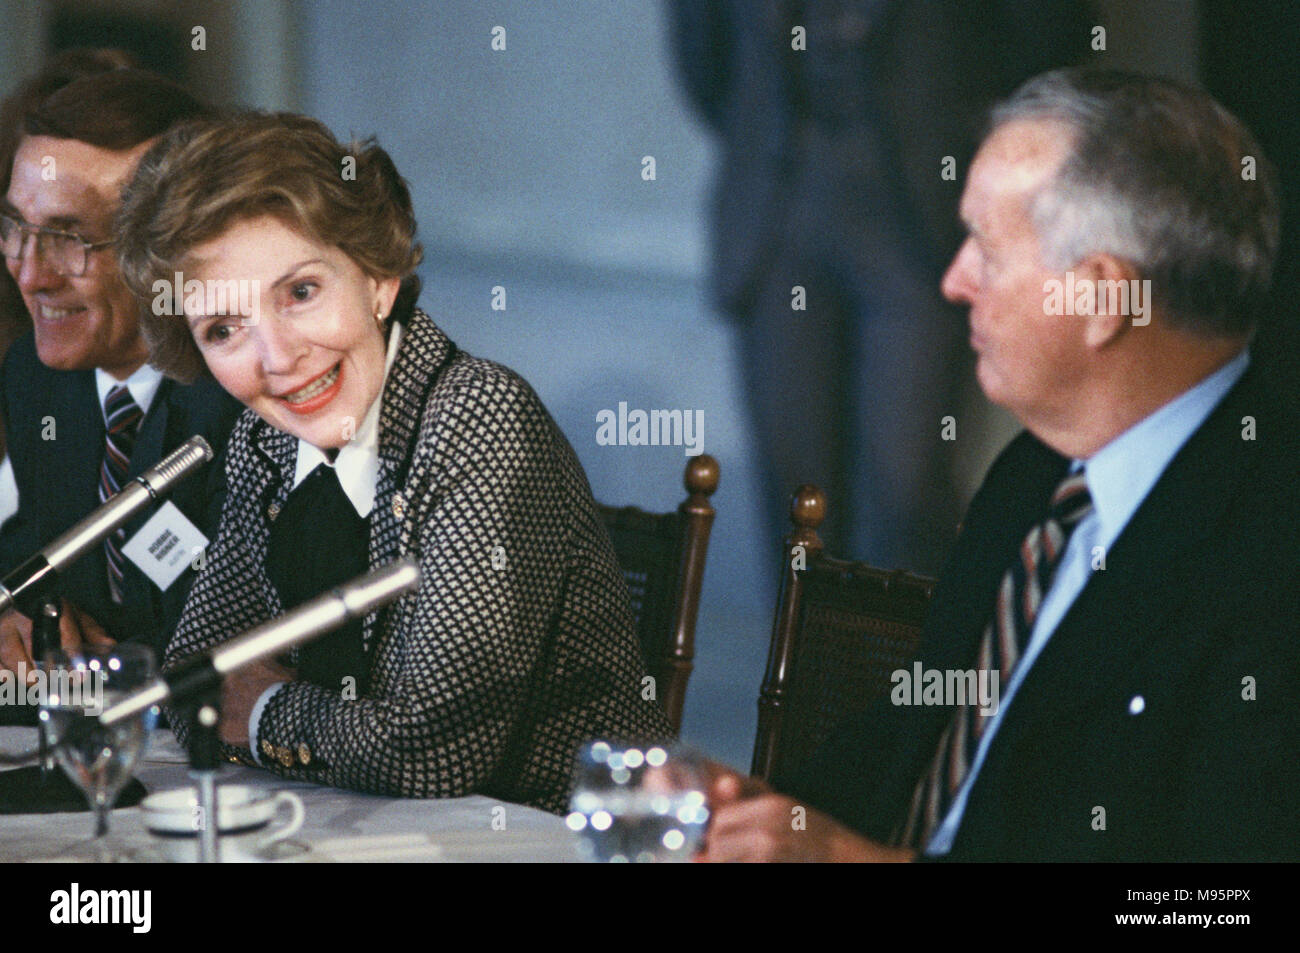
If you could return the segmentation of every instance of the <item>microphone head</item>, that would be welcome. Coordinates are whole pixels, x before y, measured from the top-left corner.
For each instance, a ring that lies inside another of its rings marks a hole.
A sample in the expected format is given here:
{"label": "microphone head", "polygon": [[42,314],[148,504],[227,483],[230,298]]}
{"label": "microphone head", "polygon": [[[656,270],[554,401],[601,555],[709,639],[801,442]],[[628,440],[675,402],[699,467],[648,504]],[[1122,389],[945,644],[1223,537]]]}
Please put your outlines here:
{"label": "microphone head", "polygon": [[215,455],[210,445],[202,436],[194,435],[154,466],[140,475],[139,480],[154,496],[160,495],[169,489],[172,485],[212,459]]}

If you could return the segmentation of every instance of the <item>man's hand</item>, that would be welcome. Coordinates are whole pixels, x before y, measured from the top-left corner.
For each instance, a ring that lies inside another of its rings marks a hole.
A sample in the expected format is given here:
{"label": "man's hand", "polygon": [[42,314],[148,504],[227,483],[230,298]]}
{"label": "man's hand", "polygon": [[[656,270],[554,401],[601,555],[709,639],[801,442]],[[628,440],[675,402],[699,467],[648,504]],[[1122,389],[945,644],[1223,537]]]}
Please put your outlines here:
{"label": "man's hand", "polygon": [[296,672],[273,661],[263,660],[256,661],[229,675],[223,681],[221,703],[221,719],[218,729],[219,739],[228,744],[247,747],[249,743],[249,718],[256,703],[266,689],[275,684],[294,680]]}
{"label": "man's hand", "polygon": [[[25,666],[29,681],[34,677],[35,665],[31,645],[32,620],[13,609],[0,618],[0,671],[17,671],[20,664]],[[79,608],[64,600],[60,622],[61,647],[66,652],[73,652],[85,645],[104,647],[111,646],[114,642],[94,619]]]}
{"label": "man's hand", "polygon": [[911,861],[913,851],[887,847],[864,838],[823,814],[775,792],[758,780],[740,775],[720,765],[711,764],[709,788],[710,824],[704,847],[696,859],[702,862],[870,862]]}

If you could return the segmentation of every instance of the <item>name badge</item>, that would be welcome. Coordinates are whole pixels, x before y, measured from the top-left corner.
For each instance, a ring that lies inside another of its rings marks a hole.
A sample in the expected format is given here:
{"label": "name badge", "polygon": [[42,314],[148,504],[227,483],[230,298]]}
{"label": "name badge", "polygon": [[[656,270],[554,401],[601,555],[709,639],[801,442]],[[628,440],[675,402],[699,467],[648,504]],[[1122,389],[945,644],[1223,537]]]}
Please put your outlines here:
{"label": "name badge", "polygon": [[202,533],[171,501],[167,501],[122,548],[122,552],[156,585],[162,590],[168,589],[182,573],[194,563],[209,541]]}

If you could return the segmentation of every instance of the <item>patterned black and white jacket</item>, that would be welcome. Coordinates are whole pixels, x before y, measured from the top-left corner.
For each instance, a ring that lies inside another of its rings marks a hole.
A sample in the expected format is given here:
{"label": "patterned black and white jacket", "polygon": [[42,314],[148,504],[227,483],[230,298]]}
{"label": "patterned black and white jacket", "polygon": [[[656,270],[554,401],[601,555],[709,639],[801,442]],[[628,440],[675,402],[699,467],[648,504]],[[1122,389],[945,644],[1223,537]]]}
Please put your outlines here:
{"label": "patterned black and white jacket", "polygon": [[[513,371],[458,350],[423,311],[412,312],[382,396],[376,502],[370,516],[369,562],[373,569],[405,554],[417,558],[423,574],[419,590],[366,619],[363,639],[371,665],[368,689],[352,695],[296,680],[272,695],[257,724],[261,761],[286,777],[392,796],[451,797],[477,793],[563,812],[568,800],[576,747],[592,737],[667,738],[672,733],[658,702],[641,697],[645,668],[636,639],[624,580],[576,455],[530,386]],[[246,411],[232,432],[227,459],[228,492],[219,530],[164,659],[168,668],[283,611],[264,566],[271,523],[292,487],[298,441]],[[226,755],[246,760],[247,749],[227,748]]]}

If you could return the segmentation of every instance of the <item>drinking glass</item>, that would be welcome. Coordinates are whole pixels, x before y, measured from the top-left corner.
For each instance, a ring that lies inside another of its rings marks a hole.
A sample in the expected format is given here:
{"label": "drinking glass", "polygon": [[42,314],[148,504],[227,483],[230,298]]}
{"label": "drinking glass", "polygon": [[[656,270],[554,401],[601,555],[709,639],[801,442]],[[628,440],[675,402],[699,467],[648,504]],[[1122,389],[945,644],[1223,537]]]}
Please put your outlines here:
{"label": "drinking glass", "polygon": [[94,837],[101,850],[108,830],[108,814],[143,752],[147,735],[147,712],[106,729],[98,724],[98,714],[152,680],[156,673],[152,652],[146,647],[127,643],[104,647],[88,646],[74,652],[51,652],[46,670],[46,696],[40,711],[41,728],[62,769],[86,795],[95,816]]}
{"label": "drinking glass", "polygon": [[681,744],[624,744],[597,740],[579,751],[575,773],[575,786],[566,823],[579,837],[582,852],[588,860],[599,862],[688,862],[697,850],[709,817],[706,796],[707,787],[702,756]]}

